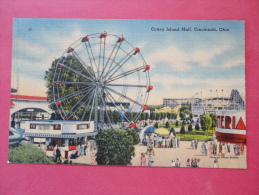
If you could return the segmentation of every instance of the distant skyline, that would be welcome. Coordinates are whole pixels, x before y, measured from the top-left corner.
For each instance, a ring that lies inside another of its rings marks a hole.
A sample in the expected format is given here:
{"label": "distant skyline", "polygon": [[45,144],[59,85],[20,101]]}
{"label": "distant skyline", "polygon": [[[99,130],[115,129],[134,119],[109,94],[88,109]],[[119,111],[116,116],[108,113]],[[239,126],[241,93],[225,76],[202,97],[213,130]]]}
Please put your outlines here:
{"label": "distant skyline", "polygon": [[[210,89],[216,97],[229,96],[231,89],[237,89],[244,97],[245,93],[245,84],[244,21],[220,21],[164,20],[101,20],[79,19],[14,19],[13,30],[13,53],[12,76],[12,88],[18,89],[18,94],[23,95],[46,96],[46,91],[44,77],[46,72],[51,66],[52,61],[62,56],[63,52],[74,42],[88,34],[99,33],[106,31],[111,34],[122,35],[135,47],[141,48],[141,53],[147,63],[151,66],[150,73],[150,77],[151,83],[154,87],[149,96],[148,104],[163,104],[163,98],[188,98],[193,96],[198,93],[198,97],[211,97]],[[166,31],[171,28],[178,31]],[[204,31],[194,31],[200,29]],[[193,31],[186,31],[189,29]]]}

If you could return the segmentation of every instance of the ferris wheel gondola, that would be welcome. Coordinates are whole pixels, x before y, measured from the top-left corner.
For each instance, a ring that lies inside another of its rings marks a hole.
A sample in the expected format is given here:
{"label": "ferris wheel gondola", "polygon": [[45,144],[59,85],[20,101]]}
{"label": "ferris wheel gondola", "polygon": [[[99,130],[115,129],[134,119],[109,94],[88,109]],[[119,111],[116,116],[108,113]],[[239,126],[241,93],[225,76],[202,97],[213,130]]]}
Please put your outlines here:
{"label": "ferris wheel gondola", "polygon": [[147,64],[140,52],[140,48],[134,47],[126,40],[124,36],[118,36],[105,32],[86,36],[81,38],[70,46],[57,61],[55,65],[52,87],[53,93],[53,102],[56,106],[60,114],[64,120],[74,119],[75,120],[90,121],[94,120],[95,124],[95,130],[113,128],[118,114],[123,118],[121,128],[127,128],[131,124],[137,121],[143,111],[149,109],[146,105],[150,91],[154,88],[150,83],[149,73],[150,65]]}

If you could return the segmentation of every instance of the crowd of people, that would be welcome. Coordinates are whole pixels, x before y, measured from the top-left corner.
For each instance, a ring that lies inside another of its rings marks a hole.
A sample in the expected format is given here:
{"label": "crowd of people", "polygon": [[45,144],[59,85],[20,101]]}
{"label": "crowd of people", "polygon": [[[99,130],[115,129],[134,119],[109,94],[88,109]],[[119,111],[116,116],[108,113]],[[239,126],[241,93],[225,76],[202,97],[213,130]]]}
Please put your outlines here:
{"label": "crowd of people", "polygon": [[180,146],[180,136],[174,136],[173,134],[167,135],[159,135],[155,133],[150,133],[152,134],[146,134],[145,136],[145,140],[144,140],[147,145],[152,144],[154,147],[159,148],[179,148]]}
{"label": "crowd of people", "polygon": [[[97,164],[96,159],[97,148],[93,147],[90,141],[88,141],[86,142],[78,143],[74,151],[70,154],[69,158],[72,159],[76,159],[80,157],[86,156],[90,156],[91,158],[90,164]],[[64,147],[61,147],[61,145],[57,144],[53,147],[53,153],[54,161],[57,162],[62,162],[62,159],[65,159],[65,152]],[[42,145],[41,143],[40,148],[44,153],[46,153],[46,146],[43,144]]]}
{"label": "crowd of people", "polygon": [[[207,156],[208,152],[212,155],[217,156],[225,157],[225,154],[231,152],[231,146],[229,142],[225,144],[226,143],[220,143],[222,142],[217,143],[213,141],[209,142],[211,143],[207,142],[203,142],[201,145],[201,150],[202,156]],[[243,155],[245,150],[244,145],[244,144],[240,143],[242,144],[234,144],[233,147],[234,153],[236,156],[241,155]],[[194,140],[192,140],[191,144],[191,148],[193,149],[197,149],[198,145],[199,144],[194,144],[197,142]],[[194,147],[192,146],[195,145]]]}

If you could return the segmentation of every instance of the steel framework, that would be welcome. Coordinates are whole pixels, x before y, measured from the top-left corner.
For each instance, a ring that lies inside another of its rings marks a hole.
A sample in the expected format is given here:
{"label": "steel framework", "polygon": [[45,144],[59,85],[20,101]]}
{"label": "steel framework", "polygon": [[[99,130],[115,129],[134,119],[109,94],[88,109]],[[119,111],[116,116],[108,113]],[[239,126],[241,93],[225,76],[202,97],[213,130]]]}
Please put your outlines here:
{"label": "steel framework", "polygon": [[[95,125],[95,131],[102,129],[113,128],[115,121],[114,110],[126,119],[125,120],[123,129],[127,127],[138,119],[142,111],[147,109],[146,104],[149,94],[153,87],[150,84],[149,71],[150,67],[145,61],[138,48],[133,47],[124,37],[111,34],[105,32],[92,34],[82,37],[67,48],[55,65],[54,74],[52,83],[53,97],[53,102],[56,106],[63,119],[68,120],[72,119],[89,121],[94,119]],[[129,118],[126,113],[131,111],[134,106],[139,108],[139,112],[134,114],[134,117]],[[142,97],[142,102],[137,101],[137,97]]]}

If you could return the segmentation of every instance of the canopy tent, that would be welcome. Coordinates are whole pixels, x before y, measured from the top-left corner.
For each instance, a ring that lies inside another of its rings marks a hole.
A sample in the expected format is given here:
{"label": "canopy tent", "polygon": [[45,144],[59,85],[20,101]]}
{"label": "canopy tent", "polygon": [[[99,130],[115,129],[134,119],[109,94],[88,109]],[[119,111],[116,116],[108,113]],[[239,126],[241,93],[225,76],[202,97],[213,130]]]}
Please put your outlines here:
{"label": "canopy tent", "polygon": [[155,133],[161,135],[169,135],[169,130],[165,128],[159,128],[155,130]]}
{"label": "canopy tent", "polygon": [[144,139],[144,134],[147,133],[154,133],[157,128],[152,125],[148,126],[147,126],[142,129],[139,133],[139,137],[141,141]]}

